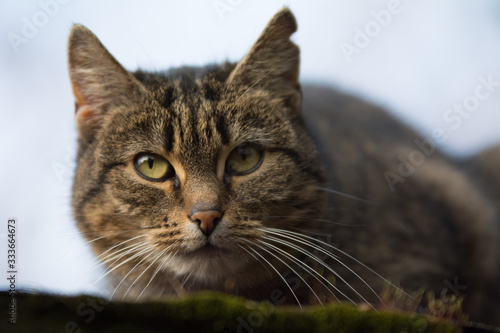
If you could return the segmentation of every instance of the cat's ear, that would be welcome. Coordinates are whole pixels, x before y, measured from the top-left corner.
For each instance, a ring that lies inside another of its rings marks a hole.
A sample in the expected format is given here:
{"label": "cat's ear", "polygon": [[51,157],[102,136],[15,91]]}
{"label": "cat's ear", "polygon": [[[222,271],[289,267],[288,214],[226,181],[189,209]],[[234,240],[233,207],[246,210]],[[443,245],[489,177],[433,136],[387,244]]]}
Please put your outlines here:
{"label": "cat's ear", "polygon": [[300,108],[301,99],[300,86],[298,81],[299,73],[299,48],[290,40],[290,36],[297,30],[297,26],[295,18],[291,11],[286,7],[281,10],[273,17],[245,57],[240,61],[228,78],[228,84],[239,84],[250,87],[269,90],[276,96],[283,98],[286,104],[295,108]]}
{"label": "cat's ear", "polygon": [[68,59],[69,73],[75,99],[75,109],[77,123],[80,134],[86,138],[94,137],[95,131],[102,125],[102,117],[110,107],[129,104],[134,96],[145,90],[144,86],[119,64],[117,60],[111,55],[92,32],[84,26],[74,25],[70,33],[68,44]]}

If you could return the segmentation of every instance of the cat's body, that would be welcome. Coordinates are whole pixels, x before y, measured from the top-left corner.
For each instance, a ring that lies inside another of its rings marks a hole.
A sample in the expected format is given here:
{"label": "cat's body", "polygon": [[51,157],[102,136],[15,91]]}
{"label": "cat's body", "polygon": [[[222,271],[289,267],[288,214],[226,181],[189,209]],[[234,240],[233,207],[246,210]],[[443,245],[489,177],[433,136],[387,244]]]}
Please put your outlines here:
{"label": "cat's body", "polygon": [[[298,49],[288,38],[297,29],[292,14],[286,8],[275,16],[247,56],[237,65],[228,64],[204,69],[185,68],[162,74],[136,72],[133,76],[122,68],[87,29],[77,25],[70,36],[69,56],[70,72],[77,103],[77,119],[80,132],[78,162],[74,185],[73,206],[78,225],[98,256],[107,264],[115,296],[149,298],[207,289],[233,293],[253,299],[305,304],[337,298],[376,304],[385,278],[409,291],[423,288],[467,294],[466,306],[473,319],[497,323],[500,316],[499,293],[495,283],[500,276],[499,221],[495,196],[489,190],[481,191],[486,181],[468,175],[491,164],[471,162],[462,167],[427,143],[422,148],[414,143],[422,137],[377,107],[324,87],[300,86],[298,82]],[[397,175],[401,156],[407,158],[418,149],[425,160],[397,182],[392,182],[387,174]],[[308,269],[304,261],[318,273]]]}
{"label": "cat's body", "polygon": [[[482,313],[480,319],[498,322],[500,289],[496,285],[499,275],[500,252],[498,204],[488,189],[497,187],[485,184],[479,187],[474,177],[463,171],[459,163],[435,150],[428,157],[414,141],[423,142],[422,136],[396,121],[384,111],[356,99],[319,87],[304,87],[304,112],[311,112],[309,125],[320,141],[330,180],[329,188],[373,201],[377,204],[370,204],[330,194],[326,218],[347,225],[366,225],[362,227],[328,226],[333,240],[344,251],[357,258],[383,276],[399,283],[410,290],[415,290],[424,286],[437,292],[444,291],[451,295],[466,295],[468,312]],[[415,171],[401,183],[397,183],[392,191],[384,175],[387,171],[397,174],[401,164],[400,155],[407,160],[417,151],[426,159],[421,165],[413,165]],[[353,279],[359,289],[364,287],[359,280]],[[339,106],[330,113],[332,103]],[[428,140],[424,149],[432,150]],[[485,179],[495,180],[486,174]],[[363,268],[359,267],[354,271],[361,272]],[[492,168],[495,164],[488,163]]]}

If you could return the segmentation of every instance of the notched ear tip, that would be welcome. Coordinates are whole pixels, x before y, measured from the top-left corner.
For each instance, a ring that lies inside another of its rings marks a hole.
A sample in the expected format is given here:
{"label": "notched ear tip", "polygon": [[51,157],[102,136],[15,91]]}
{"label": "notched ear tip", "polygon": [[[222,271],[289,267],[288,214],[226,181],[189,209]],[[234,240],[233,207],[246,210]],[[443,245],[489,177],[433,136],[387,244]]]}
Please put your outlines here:
{"label": "notched ear tip", "polygon": [[287,38],[297,31],[298,26],[295,17],[291,11],[288,7],[283,7],[280,11],[276,13],[269,23],[266,30],[271,34],[281,38]]}
{"label": "notched ear tip", "polygon": [[294,15],[291,10],[287,7],[283,7],[276,15],[282,22],[283,24],[287,26],[292,33],[296,31],[297,29],[297,24],[296,19]]}
{"label": "notched ear tip", "polygon": [[227,81],[228,83],[239,82],[252,82],[253,85],[265,78],[268,89],[270,82],[274,82],[274,90],[283,88],[283,79],[289,82],[295,90],[299,89],[298,79],[299,71],[299,62],[300,52],[298,46],[291,41],[290,37],[297,29],[297,24],[294,16],[288,7],[284,7],[274,15],[250,50],[238,64],[232,72]]}

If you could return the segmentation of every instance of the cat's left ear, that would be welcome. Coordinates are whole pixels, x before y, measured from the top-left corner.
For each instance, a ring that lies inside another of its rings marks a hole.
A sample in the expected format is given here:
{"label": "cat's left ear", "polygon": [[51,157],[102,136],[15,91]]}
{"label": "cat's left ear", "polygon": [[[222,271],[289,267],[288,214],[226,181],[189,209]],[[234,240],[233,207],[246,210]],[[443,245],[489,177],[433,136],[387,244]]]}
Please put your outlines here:
{"label": "cat's left ear", "polygon": [[286,7],[281,10],[273,17],[245,57],[240,61],[228,78],[228,84],[237,84],[249,87],[268,90],[275,96],[279,96],[284,100],[285,104],[293,109],[300,109],[301,101],[300,85],[298,81],[299,73],[299,48],[290,40],[290,36],[297,30],[297,26],[295,18],[291,11]]}
{"label": "cat's left ear", "polygon": [[107,111],[112,107],[130,104],[134,98],[145,91],[145,87],[139,82],[125,69],[118,62],[107,50],[90,30],[81,25],[74,25],[70,33],[68,44],[68,62],[70,78],[75,98],[76,118],[79,132],[82,137],[88,140],[92,139],[102,124],[103,118]]}

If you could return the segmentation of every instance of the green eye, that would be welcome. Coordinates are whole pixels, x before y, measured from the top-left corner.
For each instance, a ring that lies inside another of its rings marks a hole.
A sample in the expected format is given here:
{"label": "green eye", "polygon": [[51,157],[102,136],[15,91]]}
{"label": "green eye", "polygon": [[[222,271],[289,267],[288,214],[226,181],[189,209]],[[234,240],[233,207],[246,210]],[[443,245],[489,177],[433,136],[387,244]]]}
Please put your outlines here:
{"label": "green eye", "polygon": [[226,162],[226,172],[232,175],[243,175],[252,172],[259,167],[262,161],[263,154],[262,150],[258,148],[254,145],[247,144],[238,147],[233,150],[229,155]]}
{"label": "green eye", "polygon": [[167,160],[162,157],[158,155],[152,154],[140,154],[135,158],[134,165],[136,170],[143,178],[154,181],[164,181],[169,178],[175,177],[175,172],[171,164]]}

